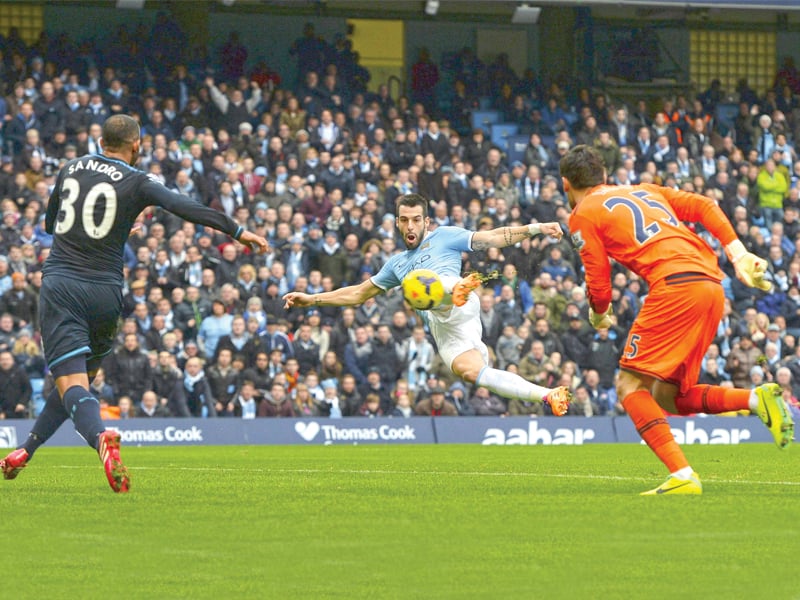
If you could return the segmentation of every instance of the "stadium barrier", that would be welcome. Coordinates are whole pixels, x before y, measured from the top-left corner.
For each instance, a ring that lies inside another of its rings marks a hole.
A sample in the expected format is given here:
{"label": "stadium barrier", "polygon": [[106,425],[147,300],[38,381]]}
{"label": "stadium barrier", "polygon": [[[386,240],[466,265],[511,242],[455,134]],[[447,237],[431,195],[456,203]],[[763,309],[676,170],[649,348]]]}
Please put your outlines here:
{"label": "stadium barrier", "polygon": [[[396,418],[300,419],[264,419],[246,420],[230,418],[212,419],[136,419],[106,422],[107,427],[121,431],[123,444],[139,446],[180,445],[301,445],[356,444],[448,444],[453,443],[495,445],[579,445],[597,443],[642,443],[628,417],[573,417],[532,419],[521,417],[414,417],[407,419]],[[668,419],[677,441],[682,444],[735,444],[755,442],[772,442],[771,435],[757,417],[679,417]],[[6,420],[0,427],[0,448],[13,448],[25,439],[34,421],[14,421]],[[47,443],[51,446],[79,446],[85,443],[67,422]]]}

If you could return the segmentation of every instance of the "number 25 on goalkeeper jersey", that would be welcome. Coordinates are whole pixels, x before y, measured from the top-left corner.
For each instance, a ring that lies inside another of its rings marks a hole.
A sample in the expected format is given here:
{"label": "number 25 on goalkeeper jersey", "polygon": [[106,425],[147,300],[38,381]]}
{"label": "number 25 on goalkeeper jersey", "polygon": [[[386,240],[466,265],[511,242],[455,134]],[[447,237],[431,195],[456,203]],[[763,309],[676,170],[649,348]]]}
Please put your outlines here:
{"label": "number 25 on goalkeeper jersey", "polygon": [[648,184],[632,186],[615,186],[603,185],[593,188],[573,210],[569,223],[573,242],[579,250],[586,272],[587,292],[591,304],[596,312],[605,312],[611,299],[610,265],[608,259],[612,258],[643,278],[651,286],[673,274],[690,272],[703,274],[717,281],[723,279],[716,254],[706,242],[690,230],[683,222],[700,222],[724,245],[735,239],[735,232],[722,211],[711,199],[699,195]]}

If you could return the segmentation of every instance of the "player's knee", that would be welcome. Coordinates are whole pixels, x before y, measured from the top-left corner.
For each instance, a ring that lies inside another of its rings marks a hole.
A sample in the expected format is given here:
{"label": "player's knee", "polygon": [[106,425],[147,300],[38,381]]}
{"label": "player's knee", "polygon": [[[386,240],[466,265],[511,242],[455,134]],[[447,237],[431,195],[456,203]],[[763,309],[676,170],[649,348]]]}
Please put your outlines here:
{"label": "player's knee", "polygon": [[459,376],[465,381],[470,384],[476,384],[480,371],[480,369],[469,369],[462,372]]}
{"label": "player's knee", "polygon": [[471,384],[475,384],[481,371],[486,365],[480,353],[476,350],[471,350],[461,354],[454,359],[451,365],[451,369],[457,376]]}
{"label": "player's knee", "polygon": [[454,361],[452,368],[453,373],[463,380],[471,384],[475,384],[484,365],[477,365],[473,364],[469,361]]}

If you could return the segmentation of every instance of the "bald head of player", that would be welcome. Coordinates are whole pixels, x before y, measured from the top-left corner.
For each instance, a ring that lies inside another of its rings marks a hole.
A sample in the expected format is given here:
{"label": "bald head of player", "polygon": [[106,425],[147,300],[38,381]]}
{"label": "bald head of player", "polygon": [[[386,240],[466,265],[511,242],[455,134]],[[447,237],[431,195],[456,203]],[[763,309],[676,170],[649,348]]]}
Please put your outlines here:
{"label": "bald head of player", "polygon": [[102,129],[101,145],[105,156],[122,160],[132,166],[138,161],[140,147],[140,127],[137,121],[128,115],[113,115],[104,122]]}

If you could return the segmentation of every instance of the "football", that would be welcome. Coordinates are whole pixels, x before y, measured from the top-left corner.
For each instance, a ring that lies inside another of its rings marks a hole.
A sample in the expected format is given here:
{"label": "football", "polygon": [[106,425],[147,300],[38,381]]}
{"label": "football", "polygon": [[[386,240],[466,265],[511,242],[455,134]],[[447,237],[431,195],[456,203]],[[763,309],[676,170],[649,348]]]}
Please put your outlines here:
{"label": "football", "polygon": [[444,298],[445,294],[444,286],[439,276],[433,271],[426,269],[418,269],[410,272],[406,275],[402,282],[403,294],[405,299],[414,309],[421,310],[429,310],[440,305]]}

